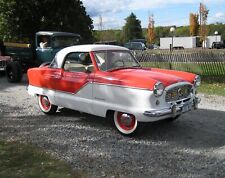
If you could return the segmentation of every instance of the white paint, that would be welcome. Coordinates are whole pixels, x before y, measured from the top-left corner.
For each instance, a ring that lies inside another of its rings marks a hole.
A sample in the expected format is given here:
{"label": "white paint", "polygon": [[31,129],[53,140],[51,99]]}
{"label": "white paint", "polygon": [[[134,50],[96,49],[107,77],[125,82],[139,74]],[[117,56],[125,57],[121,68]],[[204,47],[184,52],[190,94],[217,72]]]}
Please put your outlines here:
{"label": "white paint", "polygon": [[[140,89],[124,87],[114,85],[110,85],[94,83],[87,83],[77,94],[68,93],[35,87],[30,85],[28,87],[28,93],[32,95],[44,95],[48,97],[51,103],[55,105],[72,109],[103,117],[105,117],[108,110],[118,111],[132,114],[136,117],[137,121],[146,122],[150,122],[164,119],[172,116],[173,114],[159,117],[149,117],[142,114],[146,111],[151,111],[167,109],[171,107],[170,103],[165,102],[165,96],[166,92],[163,93],[163,95],[157,98],[154,95],[152,91]],[[180,85],[187,84],[187,82],[180,82],[182,83],[177,83],[170,86],[164,90]],[[161,103],[158,105],[155,104],[157,100]],[[191,95],[193,100],[194,95]]]}

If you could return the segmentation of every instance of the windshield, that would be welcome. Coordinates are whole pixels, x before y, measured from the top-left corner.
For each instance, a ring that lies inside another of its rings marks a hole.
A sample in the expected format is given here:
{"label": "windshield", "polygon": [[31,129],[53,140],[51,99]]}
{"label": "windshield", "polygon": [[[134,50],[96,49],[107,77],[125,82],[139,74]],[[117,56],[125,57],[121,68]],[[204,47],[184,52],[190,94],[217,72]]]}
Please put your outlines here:
{"label": "windshield", "polygon": [[80,37],[78,36],[55,36],[53,39],[53,48],[60,48],[70,46],[76,45],[80,43]]}
{"label": "windshield", "polygon": [[100,69],[100,70],[105,71],[117,69],[124,68],[136,67],[140,67],[139,63],[136,60],[131,54],[129,51],[101,51],[99,52],[95,52],[95,55],[96,61]]}

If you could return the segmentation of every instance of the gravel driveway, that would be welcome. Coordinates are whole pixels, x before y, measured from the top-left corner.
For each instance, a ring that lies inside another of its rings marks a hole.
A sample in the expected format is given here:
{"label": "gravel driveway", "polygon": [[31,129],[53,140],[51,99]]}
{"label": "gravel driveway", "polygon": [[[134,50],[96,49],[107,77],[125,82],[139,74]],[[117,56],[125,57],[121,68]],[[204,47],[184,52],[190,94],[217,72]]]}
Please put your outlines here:
{"label": "gravel driveway", "polygon": [[225,177],[225,98],[221,97],[204,95],[200,94],[202,101],[200,109],[183,115],[180,119],[172,123],[160,122],[149,124],[147,126],[146,131],[143,135],[133,138],[121,136],[106,119],[66,109],[60,109],[55,116],[47,116],[40,112],[37,103],[37,98],[28,95],[26,91],[27,81],[25,76],[21,84],[9,84],[4,77],[0,77],[0,137],[9,140],[17,140],[23,142],[29,142],[43,148],[48,152],[70,163],[74,170],[82,171],[88,177],[186,177]]}

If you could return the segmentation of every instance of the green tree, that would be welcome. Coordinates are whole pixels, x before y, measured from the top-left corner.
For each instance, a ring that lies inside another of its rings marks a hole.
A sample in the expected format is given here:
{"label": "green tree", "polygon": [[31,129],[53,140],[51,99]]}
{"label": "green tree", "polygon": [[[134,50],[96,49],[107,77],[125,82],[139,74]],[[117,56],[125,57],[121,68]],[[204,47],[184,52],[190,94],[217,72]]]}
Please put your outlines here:
{"label": "green tree", "polygon": [[27,37],[31,39],[37,31],[44,30],[60,31],[64,31],[76,33],[80,34],[85,42],[92,42],[92,35],[93,23],[90,17],[86,13],[85,8],[80,0],[69,0],[65,1],[57,0],[22,0],[0,0],[0,37],[21,39],[22,38]]}
{"label": "green tree", "polygon": [[126,21],[126,23],[124,27],[123,28],[124,40],[126,41],[137,38],[143,38],[141,25],[141,21],[137,19],[137,18],[134,13],[131,13],[130,16],[129,16],[125,19]]}
{"label": "green tree", "polygon": [[181,27],[177,27],[175,31],[175,36],[178,37],[190,36],[190,31],[189,26],[179,26]]}

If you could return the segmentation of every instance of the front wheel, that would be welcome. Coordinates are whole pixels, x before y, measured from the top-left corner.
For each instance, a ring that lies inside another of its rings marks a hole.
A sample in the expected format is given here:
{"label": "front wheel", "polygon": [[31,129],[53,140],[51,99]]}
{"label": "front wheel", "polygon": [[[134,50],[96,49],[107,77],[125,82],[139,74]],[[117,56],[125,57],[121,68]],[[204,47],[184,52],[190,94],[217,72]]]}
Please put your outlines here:
{"label": "front wheel", "polygon": [[116,111],[115,113],[114,111],[114,123],[116,127],[121,134],[129,136],[135,134],[137,132],[138,124],[139,124],[137,120],[134,115],[126,113]]}
{"label": "front wheel", "polygon": [[58,107],[55,105],[51,104],[47,96],[39,95],[38,98],[38,103],[40,108],[43,113],[48,114],[54,114],[57,110]]}

